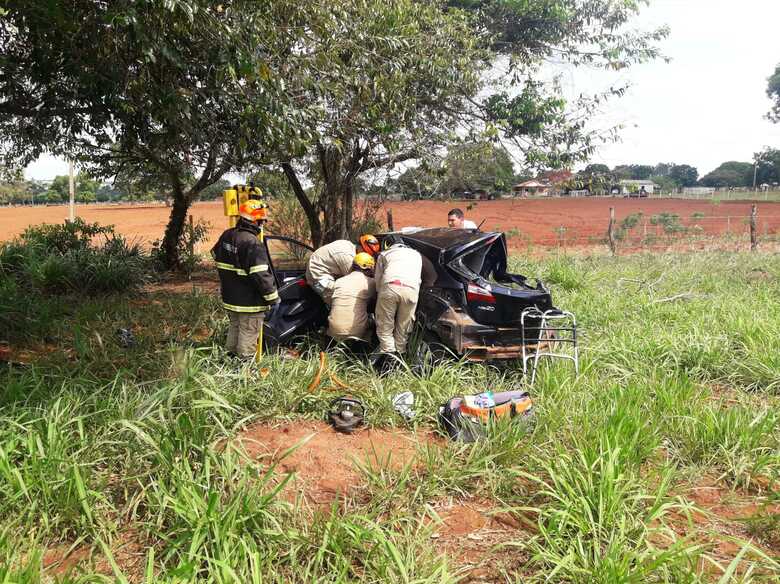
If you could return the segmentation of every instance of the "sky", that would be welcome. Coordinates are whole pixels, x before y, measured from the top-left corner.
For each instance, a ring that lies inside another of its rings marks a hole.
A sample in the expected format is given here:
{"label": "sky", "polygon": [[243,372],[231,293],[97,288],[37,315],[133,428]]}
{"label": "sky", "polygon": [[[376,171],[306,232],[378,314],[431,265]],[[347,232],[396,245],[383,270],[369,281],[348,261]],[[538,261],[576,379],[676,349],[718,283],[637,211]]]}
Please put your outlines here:
{"label": "sky", "polygon": [[702,176],[727,160],[751,161],[753,154],[767,146],[780,148],[780,124],[773,124],[764,117],[772,105],[766,93],[767,79],[780,61],[780,0],[651,0],[651,5],[643,10],[635,21],[637,28],[648,30],[665,24],[670,27],[670,35],[660,44],[663,54],[672,60],[668,64],[661,60],[633,67],[618,75],[606,72],[580,69],[564,75],[563,84],[565,90],[573,92],[587,88],[598,91],[620,82],[630,83],[630,89],[624,97],[612,101],[595,123],[603,128],[622,123],[621,142],[601,146],[590,162],[613,166],[620,164],[655,164],[661,161],[695,165]]}
{"label": "sky", "polygon": [[[627,95],[611,101],[593,121],[594,127],[606,128],[619,124],[624,125],[619,142],[601,146],[590,161],[609,165],[671,162],[696,166],[702,176],[727,160],[751,161],[753,153],[767,146],[780,148],[780,124],[773,124],[764,117],[771,107],[766,92],[767,79],[780,61],[780,0],[652,0],[633,22],[636,28],[647,31],[666,24],[671,28],[669,37],[661,43],[661,50],[672,62],[659,61],[634,67],[620,73],[581,69],[564,72],[562,82],[564,91],[572,96],[584,92],[596,92],[621,83],[631,84]],[[66,161],[45,156],[26,168],[26,178],[47,179],[67,173]]]}

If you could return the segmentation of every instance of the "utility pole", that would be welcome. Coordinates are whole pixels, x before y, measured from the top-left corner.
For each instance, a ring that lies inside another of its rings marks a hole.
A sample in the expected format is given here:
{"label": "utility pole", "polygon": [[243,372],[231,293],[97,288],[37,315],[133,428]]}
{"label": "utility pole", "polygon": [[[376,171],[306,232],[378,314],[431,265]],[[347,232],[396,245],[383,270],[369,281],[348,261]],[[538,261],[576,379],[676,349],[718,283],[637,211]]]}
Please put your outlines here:
{"label": "utility pole", "polygon": [[756,187],[757,169],[758,159],[756,159],[754,163],[754,167],[753,184],[753,191],[755,192],[756,191]]}
{"label": "utility pole", "polygon": [[75,221],[75,191],[74,168],[73,162],[71,159],[69,162],[69,220],[71,223]]}

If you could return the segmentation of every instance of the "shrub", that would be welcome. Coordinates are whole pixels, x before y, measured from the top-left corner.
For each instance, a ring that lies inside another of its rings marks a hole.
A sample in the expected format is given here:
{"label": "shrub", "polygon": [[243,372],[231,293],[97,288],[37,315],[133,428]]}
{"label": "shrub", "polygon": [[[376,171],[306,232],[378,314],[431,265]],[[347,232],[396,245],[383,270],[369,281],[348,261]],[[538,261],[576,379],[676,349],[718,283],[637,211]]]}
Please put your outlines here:
{"label": "shrub", "polygon": [[652,216],[650,220],[651,225],[661,225],[665,233],[670,234],[686,232],[686,227],[680,223],[679,215],[667,212],[663,212]]}
{"label": "shrub", "polygon": [[[135,289],[144,282],[149,265],[148,258],[139,245],[130,243],[123,237],[115,233],[113,226],[102,226],[98,224],[89,224],[79,219],[71,223],[33,226],[27,229],[20,238],[0,246],[0,274],[12,278],[18,288],[31,292],[35,291],[45,294],[120,292]],[[98,236],[103,236],[103,242],[95,242]]]}
{"label": "shrub", "polygon": [[630,214],[623,219],[621,221],[614,235],[617,240],[624,240],[628,233],[632,230],[639,224],[643,216],[641,212]]}
{"label": "shrub", "polygon": [[25,246],[40,247],[51,253],[64,254],[72,250],[89,248],[96,236],[103,235],[107,238],[115,235],[113,224],[102,226],[97,223],[87,223],[80,218],[76,218],[73,222],[65,222],[61,224],[41,224],[28,227],[21,235],[21,241]]}
{"label": "shrub", "polygon": [[297,200],[291,197],[281,197],[273,201],[271,211],[271,217],[267,229],[270,234],[288,237],[306,243],[311,243],[311,234],[308,221],[305,213]]}

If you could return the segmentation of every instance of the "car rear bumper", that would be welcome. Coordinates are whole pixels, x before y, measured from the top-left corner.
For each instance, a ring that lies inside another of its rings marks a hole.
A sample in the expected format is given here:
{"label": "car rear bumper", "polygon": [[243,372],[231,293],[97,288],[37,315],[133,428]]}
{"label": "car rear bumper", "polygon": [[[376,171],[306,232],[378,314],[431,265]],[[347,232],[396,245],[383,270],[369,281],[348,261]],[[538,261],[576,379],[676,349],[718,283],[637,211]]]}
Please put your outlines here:
{"label": "car rear bumper", "polygon": [[523,332],[520,326],[514,327],[493,327],[479,324],[470,317],[465,311],[450,308],[436,320],[431,328],[447,346],[459,355],[465,356],[470,361],[483,361],[509,359],[516,359],[523,356],[524,345],[526,354],[535,350],[537,343],[536,338],[523,338]]}

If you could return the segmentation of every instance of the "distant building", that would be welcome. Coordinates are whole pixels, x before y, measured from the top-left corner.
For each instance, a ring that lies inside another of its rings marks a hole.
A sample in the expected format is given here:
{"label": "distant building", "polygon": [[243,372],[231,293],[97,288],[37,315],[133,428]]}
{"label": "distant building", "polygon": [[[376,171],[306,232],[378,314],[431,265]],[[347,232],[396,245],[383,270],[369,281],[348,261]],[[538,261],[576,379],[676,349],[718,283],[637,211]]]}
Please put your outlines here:
{"label": "distant building", "polygon": [[640,195],[640,196],[653,194],[655,190],[659,188],[653,181],[647,180],[621,180],[619,183],[619,194],[626,195]]}
{"label": "distant building", "polygon": [[559,195],[568,190],[566,186],[574,174],[568,170],[561,170],[545,173],[533,179],[517,184],[512,187],[512,192],[514,196],[544,196]]}
{"label": "distant building", "polygon": [[549,194],[549,185],[536,180],[529,180],[524,182],[517,184],[512,187],[513,194],[516,196],[545,196]]}

